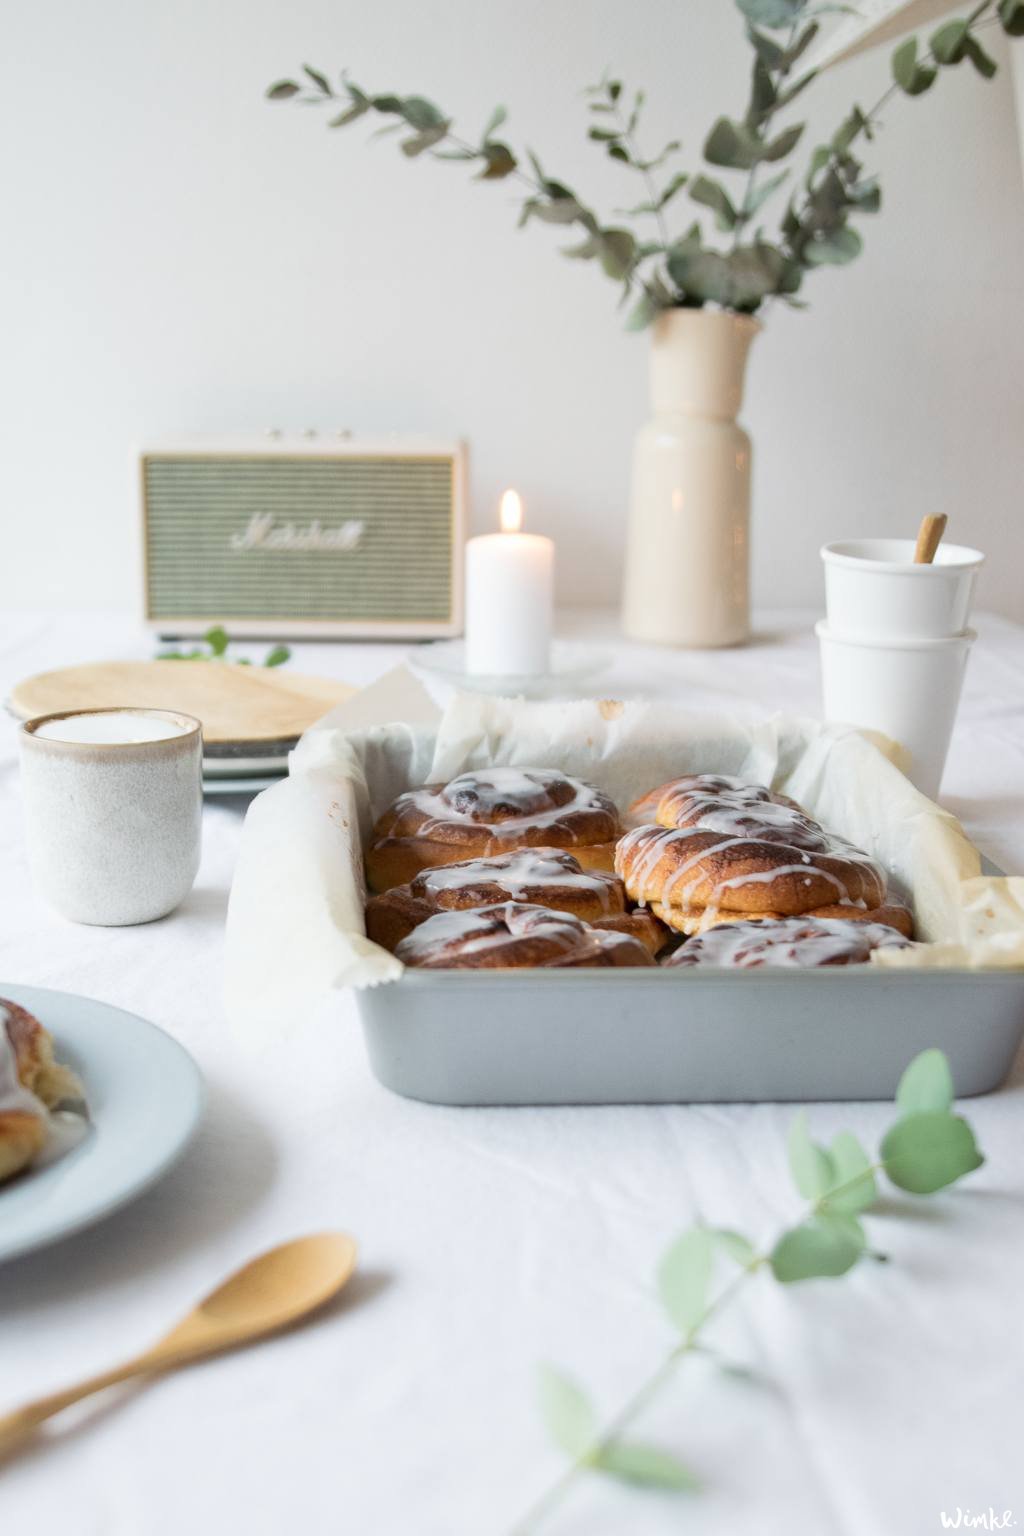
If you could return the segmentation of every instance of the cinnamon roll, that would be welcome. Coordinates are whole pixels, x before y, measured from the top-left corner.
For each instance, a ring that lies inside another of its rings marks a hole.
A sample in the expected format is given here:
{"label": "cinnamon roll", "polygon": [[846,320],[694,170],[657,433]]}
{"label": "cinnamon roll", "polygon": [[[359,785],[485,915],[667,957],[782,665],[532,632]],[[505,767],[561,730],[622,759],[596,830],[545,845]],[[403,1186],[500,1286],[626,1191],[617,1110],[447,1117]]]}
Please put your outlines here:
{"label": "cinnamon roll", "polygon": [[612,870],[615,842],[621,830],[618,812],[608,797],[591,785],[553,769],[500,767],[463,773],[445,785],[430,785],[401,794],[375,825],[366,859],[369,887],[377,893],[410,883],[421,870],[525,847],[548,847],[571,851],[584,869]]}
{"label": "cinnamon roll", "polygon": [[800,917],[771,921],[740,921],[717,926],[685,942],[662,963],[671,967],[704,966],[724,968],[783,967],[801,968],[864,964],[875,950],[909,947],[909,941],[893,928],[879,924],[830,919]]}
{"label": "cinnamon roll", "polygon": [[508,902],[488,907],[438,912],[419,925],[396,946],[395,955],[408,966],[435,969],[492,969],[651,966],[655,963],[643,943],[630,935],[592,927],[573,915],[523,903]]}
{"label": "cinnamon roll", "polygon": [[32,1014],[15,1003],[0,999],[0,1182],[10,1178],[32,1162],[44,1148],[50,1136],[49,1111],[63,1101],[82,1098],[81,1086],[73,1073],[55,1060],[52,1038]]}
{"label": "cinnamon roll", "polygon": [[636,826],[619,841],[615,865],[632,900],[649,904],[660,919],[681,932],[695,932],[725,920],[840,914],[868,921],[884,917],[909,928],[909,914],[895,901],[889,902],[883,871],[867,854],[825,829],[785,796],[723,776],[699,775],[675,780],[642,798],[632,810],[653,815],[655,822]]}
{"label": "cinnamon roll", "polygon": [[461,861],[420,871],[411,882],[370,898],[366,907],[366,932],[373,941],[392,951],[414,928],[438,911],[471,909],[513,901],[569,913],[596,927],[633,935],[654,955],[663,946],[670,935],[650,910],[628,911],[622,880],[606,871],[584,870],[573,853],[553,848],[523,848],[490,857]]}

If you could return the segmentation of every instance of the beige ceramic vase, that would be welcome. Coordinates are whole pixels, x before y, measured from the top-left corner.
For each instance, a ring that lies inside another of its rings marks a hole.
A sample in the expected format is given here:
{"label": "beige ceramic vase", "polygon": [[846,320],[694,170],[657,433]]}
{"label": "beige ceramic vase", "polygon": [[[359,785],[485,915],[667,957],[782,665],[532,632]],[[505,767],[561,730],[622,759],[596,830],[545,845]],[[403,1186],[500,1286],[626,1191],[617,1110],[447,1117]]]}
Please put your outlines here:
{"label": "beige ceramic vase", "polygon": [[639,432],[635,440],[622,628],[634,640],[690,647],[720,647],[744,642],[749,636],[749,531],[750,439],[735,419],[741,404],[747,351],[761,324],[750,317],[719,311],[679,308],[663,312],[653,326],[650,378],[654,416]]}

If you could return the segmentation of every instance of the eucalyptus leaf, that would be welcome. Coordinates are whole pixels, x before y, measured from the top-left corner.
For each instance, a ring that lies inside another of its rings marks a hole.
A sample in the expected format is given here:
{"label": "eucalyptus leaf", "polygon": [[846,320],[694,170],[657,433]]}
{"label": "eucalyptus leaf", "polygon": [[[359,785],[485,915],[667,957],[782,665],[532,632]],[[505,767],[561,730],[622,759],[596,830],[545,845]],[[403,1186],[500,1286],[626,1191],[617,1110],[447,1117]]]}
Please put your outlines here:
{"label": "eucalyptus leaf", "polygon": [[756,182],[748,188],[740,212],[745,220],[750,219],[770,197],[786,180],[791,172],[787,169],[761,182]]}
{"label": "eucalyptus leaf", "polygon": [[401,114],[410,126],[419,130],[430,130],[442,125],[447,126],[444,116],[434,104],[422,97],[413,96],[403,99],[400,108]]}
{"label": "eucalyptus leaf", "polygon": [[209,629],[203,637],[211,652],[214,657],[222,657],[228,649],[229,637],[223,626],[218,625]]}
{"label": "eucalyptus leaf", "polygon": [[273,668],[284,664],[291,658],[291,650],[287,645],[279,644],[269,651],[262,664],[266,668]]}
{"label": "eucalyptus leaf", "polygon": [[942,65],[954,65],[962,61],[965,56],[968,33],[968,25],[965,19],[955,19],[937,29],[930,39],[930,49],[935,59]]}
{"label": "eucalyptus leaf", "polygon": [[732,295],[732,282],[728,259],[718,252],[698,248],[691,254],[679,249],[677,244],[669,256],[667,264],[670,276],[683,293],[688,302],[701,304],[711,302],[728,305]]}
{"label": "eucalyptus leaf", "polygon": [[784,1234],[775,1245],[770,1257],[771,1267],[776,1279],[785,1284],[818,1277],[834,1277],[844,1274],[857,1263],[864,1250],[864,1236],[857,1224],[849,1219],[819,1215]]}
{"label": "eucalyptus leaf", "polygon": [[843,265],[854,259],[860,252],[862,248],[861,238],[854,229],[848,226],[843,226],[835,230],[818,236],[808,242],[803,251],[804,259],[811,265]]}
{"label": "eucalyptus leaf", "polygon": [[720,230],[727,231],[734,229],[738,220],[737,212],[725,189],[720,183],[700,174],[690,183],[689,196],[695,201],[712,209],[715,213],[717,226]]}
{"label": "eucalyptus leaf", "polygon": [[694,1227],[680,1237],[666,1253],[658,1269],[658,1287],[661,1300],[670,1317],[685,1338],[702,1319],[707,1307],[714,1252],[714,1237],[706,1228]]}
{"label": "eucalyptus leaf", "polygon": [[870,123],[868,118],[858,106],[854,106],[849,114],[835,134],[831,142],[831,147],[837,154],[843,154],[861,133],[870,136]]}
{"label": "eucalyptus leaf", "polygon": [[508,116],[507,110],[504,106],[500,105],[494,109],[485,126],[482,136],[482,142],[486,143],[497,129],[506,121]]}
{"label": "eucalyptus leaf", "polygon": [[757,26],[764,26],[774,30],[792,26],[798,20],[807,0],[736,0],[738,7],[748,21]]}
{"label": "eucalyptus leaf", "polygon": [[497,141],[485,143],[481,153],[485,161],[485,166],[477,179],[486,180],[504,179],[516,170],[518,163],[515,156],[506,144]]}
{"label": "eucalyptus leaf", "polygon": [[401,98],[392,94],[383,94],[371,98],[372,106],[378,111],[384,113],[403,113],[403,103]]}
{"label": "eucalyptus leaf", "polygon": [[806,124],[796,124],[786,129],[761,150],[760,159],[770,162],[775,162],[784,158],[792,152],[802,136]]}
{"label": "eucalyptus leaf", "polygon": [[759,57],[770,70],[777,70],[783,68],[787,58],[786,49],[780,44],[752,26],[748,26],[747,35],[749,41]]}
{"label": "eucalyptus leaf", "polygon": [[833,1180],[825,1194],[821,1198],[821,1206],[831,1213],[855,1215],[871,1206],[877,1198],[877,1184],[869,1155],[853,1133],[843,1132],[835,1137],[829,1150],[833,1171]]}
{"label": "eucalyptus leaf", "polygon": [[578,1459],[588,1451],[597,1434],[597,1418],[588,1397],[579,1385],[550,1365],[545,1364],[540,1367],[538,1375],[538,1391],[540,1411],[545,1426],[552,1440],[570,1457]]}
{"label": "eucalyptus leaf", "polygon": [[366,114],[370,105],[359,102],[355,102],[338,115],[328,121],[328,126],[334,128],[344,126]]}
{"label": "eucalyptus leaf", "polygon": [[1011,37],[1019,37],[1024,36],[1024,0],[1001,0],[998,9],[998,16],[1004,31]]}
{"label": "eucalyptus leaf", "polygon": [[321,73],[306,63],[302,67],[307,76],[325,96],[332,96],[333,92],[328,79]]}
{"label": "eucalyptus leaf", "polygon": [[756,128],[759,123],[776,105],[777,92],[772,73],[761,58],[755,54],[752,75],[750,103],[746,120],[749,127]]}
{"label": "eucalyptus leaf", "polygon": [[821,25],[816,21],[811,21],[798,35],[792,47],[785,52],[785,62],[787,69],[791,69],[800,59],[817,36]]}
{"label": "eucalyptus leaf", "polygon": [[881,204],[881,191],[877,180],[873,179],[854,185],[848,189],[850,201],[855,205],[858,211],[865,213],[873,213],[879,211]]}
{"label": "eucalyptus leaf", "polygon": [[267,98],[271,100],[281,100],[290,98],[300,93],[301,87],[295,82],[291,80],[281,80],[271,85],[265,93]]}
{"label": "eucalyptus leaf", "polygon": [[723,116],[716,121],[705,142],[703,151],[704,157],[709,163],[733,169],[750,169],[761,159],[762,145],[746,126]]}
{"label": "eucalyptus leaf", "polygon": [[939,1111],[924,1111],[901,1118],[888,1132],[881,1145],[881,1155],[888,1177],[898,1187],[912,1193],[929,1194],[946,1187],[981,1166],[984,1160],[977,1148],[972,1130],[964,1119]]}
{"label": "eucalyptus leaf", "polygon": [[971,34],[967,39],[965,46],[965,54],[978,72],[986,79],[991,79],[997,72],[997,65],[995,60],[989,55],[975,36]]}
{"label": "eucalyptus leaf", "polygon": [[683,1491],[695,1491],[699,1486],[698,1480],[675,1455],[658,1447],[642,1443],[616,1441],[599,1451],[591,1464],[604,1473],[627,1482],[653,1487]]}
{"label": "eucalyptus leaf", "polygon": [[896,1102],[902,1116],[924,1112],[949,1112],[954,1101],[954,1086],[947,1057],[940,1049],[930,1049],[922,1052],[912,1060],[900,1078],[896,1093]]}
{"label": "eucalyptus leaf", "polygon": [[621,136],[619,130],[615,129],[608,129],[597,127],[591,127],[588,131],[588,138],[593,141],[598,142],[606,142],[617,141]]}
{"label": "eucalyptus leaf", "polygon": [[832,1159],[824,1149],[813,1142],[809,1133],[806,1111],[800,1110],[792,1120],[787,1137],[787,1151],[790,1169],[797,1191],[807,1199],[816,1200],[836,1182]]}
{"label": "eucalyptus leaf", "polygon": [[751,1267],[757,1256],[753,1243],[741,1233],[731,1229],[718,1228],[711,1230],[714,1241],[735,1263],[744,1268]]}
{"label": "eucalyptus leaf", "polygon": [[404,154],[410,157],[415,157],[421,154],[446,137],[448,129],[448,124],[441,124],[424,130],[402,141],[401,147]]}
{"label": "eucalyptus leaf", "polygon": [[892,57],[892,70],[894,79],[904,92],[911,96],[919,95],[929,88],[936,76],[936,70],[932,67],[917,63],[917,40],[911,36],[895,50]]}

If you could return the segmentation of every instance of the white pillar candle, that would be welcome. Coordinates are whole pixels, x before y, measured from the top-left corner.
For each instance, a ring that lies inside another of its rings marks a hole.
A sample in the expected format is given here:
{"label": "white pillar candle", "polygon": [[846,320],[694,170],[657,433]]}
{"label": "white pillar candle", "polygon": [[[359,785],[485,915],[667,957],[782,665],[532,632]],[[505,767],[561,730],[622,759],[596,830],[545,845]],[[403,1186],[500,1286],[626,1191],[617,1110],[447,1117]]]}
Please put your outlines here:
{"label": "white pillar candle", "polygon": [[466,671],[473,674],[520,676],[545,674],[549,669],[553,603],[554,542],[550,538],[521,532],[522,510],[519,494],[510,490],[502,498],[500,516],[502,532],[469,539],[466,548],[465,584],[466,598]]}

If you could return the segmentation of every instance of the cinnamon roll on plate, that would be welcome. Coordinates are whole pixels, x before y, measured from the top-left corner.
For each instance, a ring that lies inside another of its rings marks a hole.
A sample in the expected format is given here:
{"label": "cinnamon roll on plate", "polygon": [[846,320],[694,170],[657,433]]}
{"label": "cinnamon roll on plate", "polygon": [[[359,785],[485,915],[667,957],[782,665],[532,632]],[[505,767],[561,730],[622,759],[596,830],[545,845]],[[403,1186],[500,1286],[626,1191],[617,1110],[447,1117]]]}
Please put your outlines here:
{"label": "cinnamon roll on plate", "polygon": [[32,1163],[45,1148],[51,1133],[50,1111],[69,1101],[81,1102],[83,1095],[82,1087],[74,1073],[55,1059],[52,1037],[32,1014],[15,1003],[0,998],[0,1184]]}

